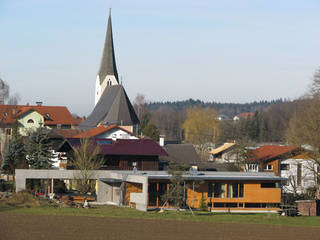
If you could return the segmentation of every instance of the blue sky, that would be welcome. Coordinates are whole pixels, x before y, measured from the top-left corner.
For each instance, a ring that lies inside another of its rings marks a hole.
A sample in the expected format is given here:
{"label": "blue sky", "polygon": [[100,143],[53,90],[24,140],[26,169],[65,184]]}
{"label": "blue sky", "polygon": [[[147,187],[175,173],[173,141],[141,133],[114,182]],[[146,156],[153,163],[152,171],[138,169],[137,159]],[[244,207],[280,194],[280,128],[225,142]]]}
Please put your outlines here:
{"label": "blue sky", "polygon": [[72,112],[80,115],[89,114],[94,104],[94,86],[103,48],[109,7],[112,8],[113,29],[118,70],[129,97],[133,101],[137,93],[145,94],[148,99],[153,101],[178,100],[193,98],[207,101],[230,102],[244,102],[285,98],[293,99],[303,95],[311,81],[313,73],[320,65],[320,23],[319,19],[320,1],[302,0],[264,0],[205,1],[171,0],[154,1],[140,0],[95,1],[67,0],[0,0],[0,77],[9,83],[11,90],[20,94],[22,104],[43,100],[45,105],[66,105]]}

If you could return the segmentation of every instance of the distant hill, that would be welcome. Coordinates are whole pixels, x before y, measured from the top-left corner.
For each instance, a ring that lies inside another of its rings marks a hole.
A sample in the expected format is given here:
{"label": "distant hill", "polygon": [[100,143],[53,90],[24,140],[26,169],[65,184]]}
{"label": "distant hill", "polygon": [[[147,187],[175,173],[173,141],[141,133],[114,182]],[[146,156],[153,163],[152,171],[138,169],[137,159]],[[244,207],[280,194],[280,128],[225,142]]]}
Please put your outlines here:
{"label": "distant hill", "polygon": [[199,100],[195,100],[190,98],[190,99],[182,101],[175,101],[169,102],[171,101],[161,102],[151,102],[146,105],[147,109],[151,112],[155,112],[161,108],[170,108],[176,111],[181,111],[191,107],[196,107],[194,106],[203,107],[210,107],[216,109],[219,113],[227,116],[231,118],[236,115],[243,112],[262,112],[271,105],[279,105],[285,102],[283,99],[279,99],[270,101],[256,101],[248,103],[226,103],[210,102],[206,102]]}

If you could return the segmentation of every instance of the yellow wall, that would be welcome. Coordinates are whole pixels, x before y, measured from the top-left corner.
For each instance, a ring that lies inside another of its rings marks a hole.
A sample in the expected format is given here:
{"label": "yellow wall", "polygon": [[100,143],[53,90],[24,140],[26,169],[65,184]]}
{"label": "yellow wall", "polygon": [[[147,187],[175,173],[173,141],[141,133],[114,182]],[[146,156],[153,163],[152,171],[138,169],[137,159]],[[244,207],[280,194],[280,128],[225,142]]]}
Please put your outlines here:
{"label": "yellow wall", "polygon": [[[227,186],[225,186],[225,198],[216,198],[208,199],[208,182],[204,182],[201,184],[196,184],[195,191],[193,191],[192,182],[188,182],[187,197],[187,203],[190,207],[199,208],[201,203],[202,196],[208,204],[212,199],[212,201],[218,203],[218,202],[223,203],[281,203],[281,188],[261,188],[261,182],[238,182],[244,184],[244,198],[227,198]],[[226,183],[238,183],[236,182],[223,182]]]}
{"label": "yellow wall", "polygon": [[[26,113],[19,117],[18,122],[21,127],[19,129],[21,135],[27,135],[28,132],[34,130],[44,124],[44,119],[42,115],[35,111],[32,110],[27,112]],[[35,122],[33,123],[28,123],[26,122],[30,119],[31,119]]]}

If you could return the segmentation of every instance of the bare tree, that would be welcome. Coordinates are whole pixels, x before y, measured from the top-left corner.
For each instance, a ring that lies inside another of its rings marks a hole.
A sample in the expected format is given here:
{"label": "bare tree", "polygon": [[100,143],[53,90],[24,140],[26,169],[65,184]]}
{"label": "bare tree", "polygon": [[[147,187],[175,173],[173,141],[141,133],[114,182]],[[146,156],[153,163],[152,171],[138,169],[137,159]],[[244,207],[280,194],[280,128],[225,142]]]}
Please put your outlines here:
{"label": "bare tree", "polygon": [[0,78],[0,104],[5,104],[5,102],[9,97],[9,85]]}
{"label": "bare tree", "polygon": [[76,180],[78,189],[81,193],[86,194],[93,189],[92,170],[96,170],[100,169],[102,165],[102,161],[99,157],[100,150],[99,146],[95,145],[92,140],[88,138],[80,139],[80,146],[76,147],[73,154],[70,165],[77,170],[79,170],[79,174],[75,175],[74,178]]}
{"label": "bare tree", "polygon": [[134,101],[133,104],[134,107],[139,119],[141,120],[141,119],[143,115],[146,110],[146,103],[147,103],[145,95],[138,93],[136,96]]}

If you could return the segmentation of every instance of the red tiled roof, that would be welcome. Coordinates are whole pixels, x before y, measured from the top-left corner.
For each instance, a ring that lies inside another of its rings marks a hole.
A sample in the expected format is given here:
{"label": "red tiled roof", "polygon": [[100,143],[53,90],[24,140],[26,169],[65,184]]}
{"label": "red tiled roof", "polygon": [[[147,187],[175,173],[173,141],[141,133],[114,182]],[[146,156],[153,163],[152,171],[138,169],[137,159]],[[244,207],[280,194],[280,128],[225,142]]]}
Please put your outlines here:
{"label": "red tiled roof", "polygon": [[[93,139],[93,144],[100,146],[100,153],[104,155],[141,155],[158,156],[163,155],[168,156],[167,152],[155,141],[150,139],[117,139],[115,142],[111,139]],[[68,138],[67,141],[70,146],[74,148],[80,146],[80,138]]]}
{"label": "red tiled roof", "polygon": [[75,129],[55,129],[55,131],[56,133],[64,138],[71,138],[75,136],[76,135],[80,134],[82,131],[83,130]]}
{"label": "red tiled roof", "polygon": [[79,125],[80,120],[73,117],[69,111],[66,106],[42,106],[38,105],[34,106],[16,105],[0,105],[0,121],[3,120],[3,122],[8,124],[11,123],[16,122],[16,118],[27,112],[32,110],[37,112],[43,116],[46,125],[54,125],[58,124],[67,125]]}
{"label": "red tiled roof", "polygon": [[275,158],[280,157],[285,154],[290,153],[300,148],[296,146],[289,146],[269,145],[265,145],[253,150],[252,151],[251,153],[253,157],[252,158],[251,160],[254,161],[267,161]]}
{"label": "red tiled roof", "polygon": [[14,105],[0,105],[0,122],[3,123],[7,124],[11,124],[15,122],[16,122],[15,115],[18,110],[18,106]]}
{"label": "red tiled roof", "polygon": [[86,131],[80,133],[80,134],[73,136],[73,138],[79,138],[94,137],[101,134],[106,132],[112,129],[117,128],[122,130],[126,132],[131,135],[133,135],[133,133],[117,125],[104,126],[102,125],[97,127],[96,127]]}
{"label": "red tiled roof", "polygon": [[254,116],[256,114],[253,112],[243,112],[237,115],[237,116],[241,118],[246,118]]}

